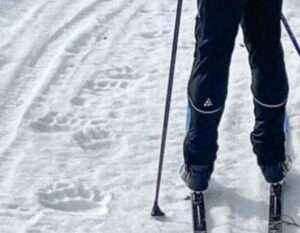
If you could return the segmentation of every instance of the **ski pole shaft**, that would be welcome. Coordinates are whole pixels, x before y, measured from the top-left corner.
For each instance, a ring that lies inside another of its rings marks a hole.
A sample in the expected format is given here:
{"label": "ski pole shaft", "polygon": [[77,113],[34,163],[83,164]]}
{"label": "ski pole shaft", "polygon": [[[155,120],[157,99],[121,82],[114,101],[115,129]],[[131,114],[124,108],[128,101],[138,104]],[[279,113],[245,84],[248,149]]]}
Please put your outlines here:
{"label": "ski pole shaft", "polygon": [[283,24],[284,25],[287,32],[297,52],[300,57],[300,47],[299,43],[298,43],[296,38],[286,18],[282,13],[282,18],[281,16]]}
{"label": "ski pole shaft", "polygon": [[175,26],[174,33],[172,49],[170,66],[168,83],[166,100],[165,105],[164,119],[163,124],[160,151],[158,169],[158,173],[157,177],[156,188],[154,203],[153,208],[151,214],[153,216],[163,216],[164,214],[160,209],[158,204],[162,173],[164,157],[165,147],[167,134],[169,117],[171,101],[173,85],[174,76],[176,59],[177,52],[177,48],[179,33],[180,24],[182,9],[182,4],[183,0],[178,0],[177,6]]}

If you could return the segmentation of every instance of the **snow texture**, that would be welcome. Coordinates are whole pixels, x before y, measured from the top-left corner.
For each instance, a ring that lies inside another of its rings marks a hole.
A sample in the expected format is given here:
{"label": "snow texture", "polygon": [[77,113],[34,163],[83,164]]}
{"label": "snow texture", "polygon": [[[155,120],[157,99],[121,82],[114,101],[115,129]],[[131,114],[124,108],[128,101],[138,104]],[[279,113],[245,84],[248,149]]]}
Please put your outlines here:
{"label": "snow texture", "polygon": [[[0,206],[0,233],[155,233],[179,233],[192,231],[190,202],[184,200],[189,191],[179,178],[178,171],[182,161],[182,142],[185,132],[186,96],[186,86],[192,63],[194,44],[194,19],[196,12],[196,1],[184,1],[178,56],[160,203],[168,217],[162,221],[155,221],[150,216],[154,193],[164,105],[176,8],[176,0],[145,0],[0,0]],[[226,110],[220,128],[220,146],[219,157],[209,190],[206,194],[208,226],[212,233],[253,233],[266,232],[268,215],[268,187],[258,169],[249,141],[249,134],[253,126],[253,111],[252,98],[249,86],[251,77],[247,60],[247,53],[239,33],[233,58]],[[295,159],[294,168],[287,179],[287,187],[285,195],[285,213],[300,221],[300,162],[297,158],[300,154],[300,61],[286,33],[283,29],[283,41],[291,89],[288,106],[289,126],[289,150]],[[284,11],[296,35],[300,40],[300,0],[289,0],[284,2]],[[284,226],[289,233],[300,232],[296,227]]]}

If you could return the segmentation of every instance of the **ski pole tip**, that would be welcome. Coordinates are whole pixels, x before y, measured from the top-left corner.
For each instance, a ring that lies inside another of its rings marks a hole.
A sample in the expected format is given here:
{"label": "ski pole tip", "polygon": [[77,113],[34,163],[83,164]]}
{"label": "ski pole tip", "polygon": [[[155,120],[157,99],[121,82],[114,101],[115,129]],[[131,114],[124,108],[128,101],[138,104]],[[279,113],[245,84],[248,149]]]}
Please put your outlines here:
{"label": "ski pole tip", "polygon": [[154,205],[151,212],[151,216],[154,217],[164,217],[165,215],[166,214],[162,211],[157,203],[154,203]]}

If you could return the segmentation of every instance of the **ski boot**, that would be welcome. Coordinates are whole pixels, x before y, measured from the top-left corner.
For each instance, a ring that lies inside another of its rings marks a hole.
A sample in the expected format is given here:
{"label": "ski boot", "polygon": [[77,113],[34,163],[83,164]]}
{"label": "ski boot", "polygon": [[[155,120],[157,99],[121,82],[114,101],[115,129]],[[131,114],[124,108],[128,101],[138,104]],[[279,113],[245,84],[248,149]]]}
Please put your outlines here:
{"label": "ski boot", "polygon": [[290,169],[290,164],[287,162],[289,161],[280,161],[275,163],[269,164],[260,164],[260,167],[264,176],[265,180],[269,183],[273,184],[282,183],[287,174]]}
{"label": "ski boot", "polygon": [[188,187],[192,190],[197,192],[201,192],[205,191],[208,187],[208,185],[211,175],[213,171],[214,167],[213,165],[188,165],[184,164],[181,168],[180,172],[182,180],[183,180]]}

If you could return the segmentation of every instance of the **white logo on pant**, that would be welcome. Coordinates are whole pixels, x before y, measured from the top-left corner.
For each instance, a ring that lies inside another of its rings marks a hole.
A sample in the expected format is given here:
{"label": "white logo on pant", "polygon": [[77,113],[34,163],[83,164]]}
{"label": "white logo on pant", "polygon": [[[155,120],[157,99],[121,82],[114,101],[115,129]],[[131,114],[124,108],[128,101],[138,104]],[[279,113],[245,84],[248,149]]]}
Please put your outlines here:
{"label": "white logo on pant", "polygon": [[203,106],[206,107],[212,107],[213,105],[213,104],[210,98],[208,98],[204,104]]}

